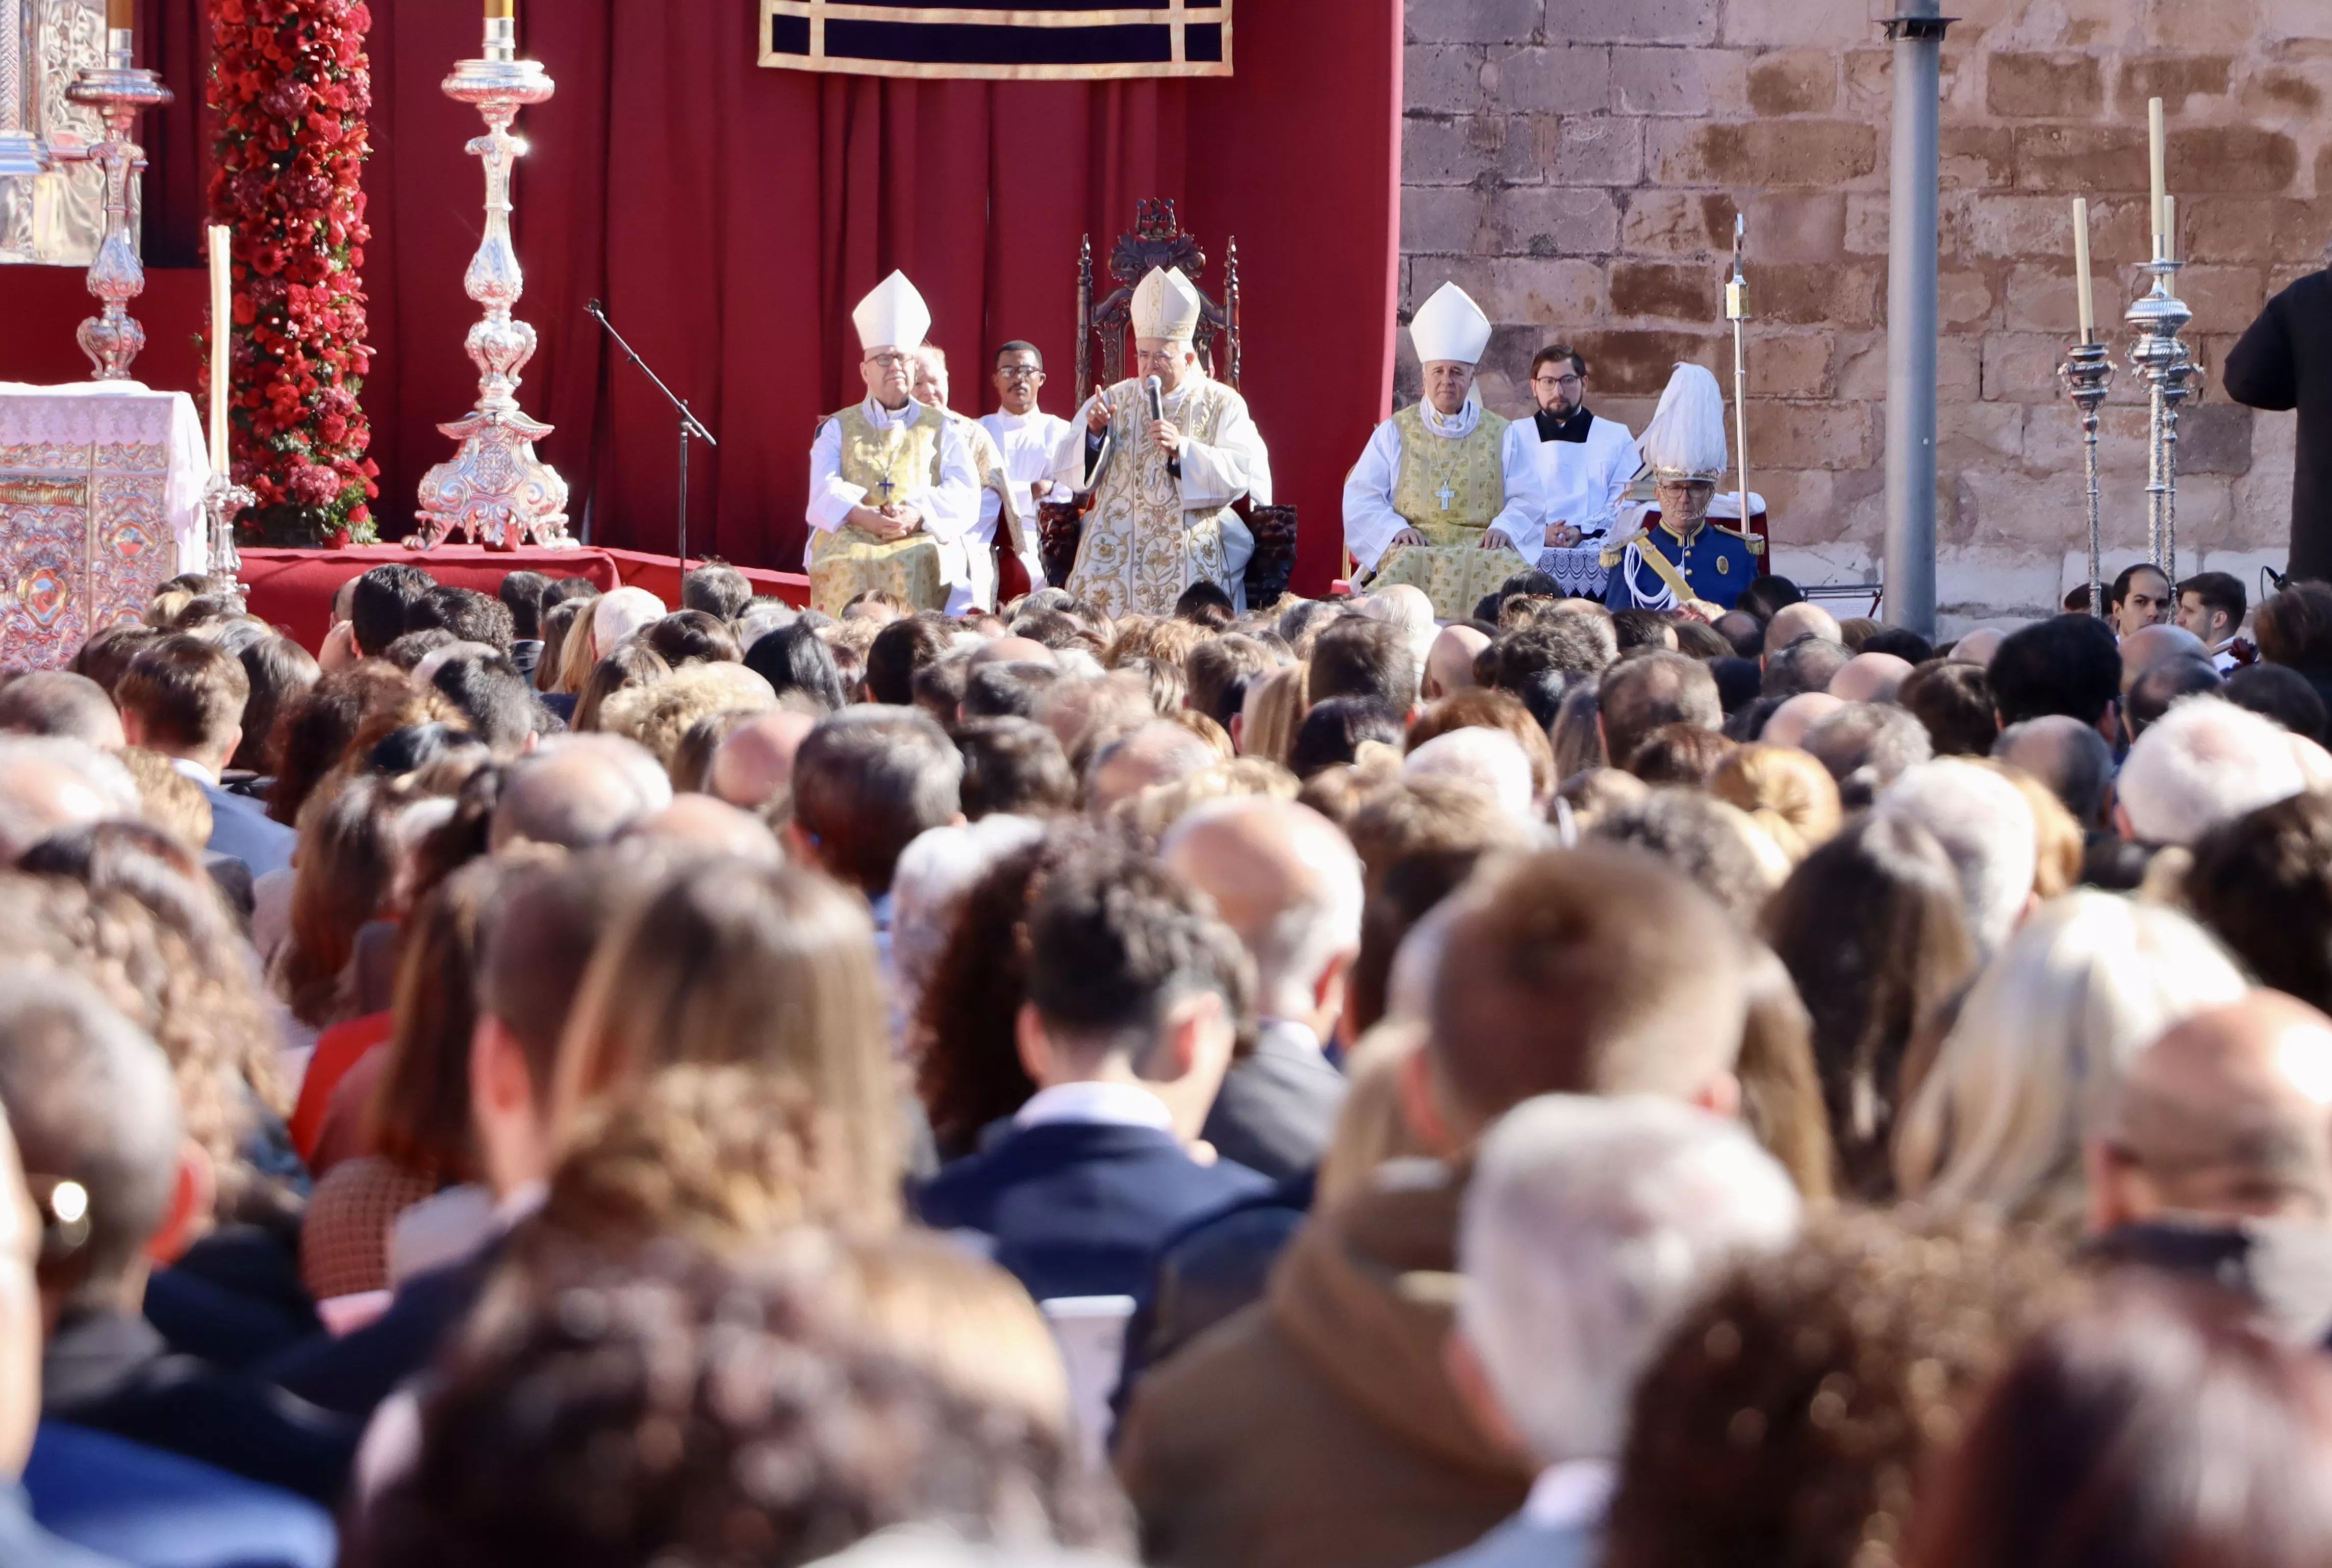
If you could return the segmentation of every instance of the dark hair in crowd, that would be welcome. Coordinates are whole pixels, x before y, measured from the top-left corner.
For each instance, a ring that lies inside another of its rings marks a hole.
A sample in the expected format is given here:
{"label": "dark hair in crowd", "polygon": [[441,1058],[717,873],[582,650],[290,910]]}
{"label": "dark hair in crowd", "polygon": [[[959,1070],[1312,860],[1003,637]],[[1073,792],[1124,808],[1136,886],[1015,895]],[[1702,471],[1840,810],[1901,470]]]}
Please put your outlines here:
{"label": "dark hair in crowd", "polygon": [[1309,695],[1314,704],[1340,696],[1371,697],[1405,715],[1417,698],[1419,672],[1416,657],[1404,633],[1391,624],[1356,615],[1346,615],[1329,623],[1314,642],[1310,658]]}
{"label": "dark hair in crowd", "polygon": [[757,638],[743,655],[745,667],[765,677],[780,698],[796,691],[828,712],[839,712],[847,703],[843,682],[832,651],[805,617]]}
{"label": "dark hair in crowd", "polygon": [[359,653],[368,655],[382,655],[389,645],[407,630],[408,607],[435,583],[421,568],[405,565],[387,565],[371,569],[357,578],[350,601],[350,617]]}
{"label": "dark hair in crowd", "polygon": [[954,729],[953,739],[964,760],[961,806],[970,821],[999,813],[1041,817],[1074,812],[1078,799],[1077,782],[1056,737],[1049,728],[1023,716],[968,718]]}
{"label": "dark hair in crowd", "polygon": [[827,868],[872,896],[888,892],[899,855],[918,834],[946,824],[959,810],[962,758],[934,720],[913,708],[849,710],[823,720],[800,744],[791,775],[795,825],[815,838]]}
{"label": "dark hair in crowd", "polygon": [[1254,989],[1250,963],[1234,934],[1213,915],[1211,902],[1153,860],[1127,849],[1081,856],[1061,867],[1048,879],[1030,911],[1027,998],[1051,1033],[1063,1044],[1094,1049],[1130,1048],[1137,1073],[1146,1068],[1157,1029],[1171,1009],[1187,996],[1209,990],[1221,997],[1229,1020],[1243,1025]]}
{"label": "dark hair in crowd", "polygon": [[691,608],[668,614],[645,629],[642,638],[675,670],[686,664],[714,662],[737,663],[742,658],[736,635],[726,620],[704,610]]}
{"label": "dark hair in crowd", "polygon": [[1403,742],[1405,712],[1370,696],[1345,696],[1314,703],[1297,728],[1288,766],[1299,779],[1305,779],[1329,767],[1353,761],[1362,742],[1373,741],[1398,748]]}
{"label": "dark hair in crowd", "polygon": [[2260,664],[2233,670],[2226,678],[2222,694],[2233,704],[2270,719],[2292,733],[2322,744],[2327,733],[2327,711],[2314,684],[2297,670],[2281,664]]}
{"label": "dark hair in crowd", "polygon": [[941,658],[947,652],[952,633],[945,618],[926,612],[894,619],[878,631],[865,657],[865,680],[869,700],[885,705],[906,706],[913,702],[913,677],[918,671]]}
{"label": "dark hair in crowd", "polygon": [[2332,1009],[2332,799],[2312,790],[2268,806],[2212,829],[2196,843],[2184,884],[2184,899],[2196,916],[2223,940],[2263,983],[2322,1009]]}
{"label": "dark hair in crowd", "polygon": [[1897,701],[1926,726],[1935,755],[1989,756],[2000,732],[2000,722],[1990,678],[1983,668],[1971,664],[1932,660],[1917,664],[1897,691]]}
{"label": "dark hair in crowd", "polygon": [[516,640],[535,641],[540,638],[541,619],[551,582],[544,574],[522,570],[507,573],[497,586],[496,597],[511,615],[513,635]]}
{"label": "dark hair in crowd", "polygon": [[437,585],[425,590],[407,606],[406,629],[407,633],[442,628],[458,640],[476,642],[507,653],[514,638],[514,616],[502,602],[474,590],[450,585]]}
{"label": "dark hair in crowd", "polygon": [[2060,615],[2023,626],[2010,634],[1996,650],[1987,670],[2002,726],[2050,714],[2063,714],[2095,726],[2119,698],[2121,669],[2116,636],[2102,620],[2088,615]]}
{"label": "dark hair in crowd", "polygon": [[733,622],[753,598],[752,582],[741,571],[725,562],[707,559],[687,573],[683,581],[681,598],[683,609],[704,612],[723,622]]}

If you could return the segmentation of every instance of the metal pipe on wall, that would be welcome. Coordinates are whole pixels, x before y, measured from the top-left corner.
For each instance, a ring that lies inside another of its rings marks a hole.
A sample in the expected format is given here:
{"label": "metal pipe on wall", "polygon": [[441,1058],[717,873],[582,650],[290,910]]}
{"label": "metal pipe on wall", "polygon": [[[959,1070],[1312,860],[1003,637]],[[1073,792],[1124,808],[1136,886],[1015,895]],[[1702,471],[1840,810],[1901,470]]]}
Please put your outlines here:
{"label": "metal pipe on wall", "polygon": [[1935,632],[1937,291],[1940,48],[1948,20],[1940,14],[1940,0],[1898,0],[1897,14],[1884,24],[1894,46],[1888,284],[1884,616],[1887,622],[1932,638]]}

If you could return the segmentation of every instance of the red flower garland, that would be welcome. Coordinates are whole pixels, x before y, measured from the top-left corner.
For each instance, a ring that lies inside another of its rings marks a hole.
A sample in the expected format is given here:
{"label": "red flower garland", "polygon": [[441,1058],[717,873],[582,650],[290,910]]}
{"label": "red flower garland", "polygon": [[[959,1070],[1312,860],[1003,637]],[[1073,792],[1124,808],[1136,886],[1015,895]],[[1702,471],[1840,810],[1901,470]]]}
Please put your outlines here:
{"label": "red flower garland", "polygon": [[362,0],[209,0],[214,56],[207,99],[220,124],[209,200],[214,220],[233,228],[235,394],[230,408],[234,477],[255,492],[268,534],[293,533],[318,542],[369,542],[377,536],[368,502],[378,496],[378,465],[366,456],[371,435],[357,397],[370,364],[360,272],[368,234],[359,180],[368,148],[369,69],[364,43],[372,18]]}

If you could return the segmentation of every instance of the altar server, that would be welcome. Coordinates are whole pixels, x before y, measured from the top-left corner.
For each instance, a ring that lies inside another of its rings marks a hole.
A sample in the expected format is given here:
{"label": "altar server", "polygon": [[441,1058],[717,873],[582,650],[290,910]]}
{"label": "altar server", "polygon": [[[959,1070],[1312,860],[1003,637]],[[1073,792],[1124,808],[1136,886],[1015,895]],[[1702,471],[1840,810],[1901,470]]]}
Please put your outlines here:
{"label": "altar server", "polygon": [[[913,394],[917,402],[941,412],[966,444],[972,467],[980,483],[979,515],[964,540],[974,608],[994,609],[998,587],[996,549],[999,544],[1027,566],[1036,559],[1034,510],[1025,505],[1026,485],[1014,485],[1004,452],[983,423],[954,411],[950,403],[950,381],[945,354],[938,346],[926,343],[916,353]],[[1040,565],[1030,578],[1034,586],[1043,587]]]}
{"label": "altar server", "polygon": [[852,318],[862,345],[866,398],[823,421],[812,449],[808,520],[812,530],[805,558],[816,608],[836,614],[855,595],[872,589],[894,591],[919,607],[959,613],[974,602],[965,537],[978,520],[980,481],[962,433],[939,410],[926,408],[910,397],[913,352],[927,337],[932,319],[925,302],[903,273],[895,271],[858,304]]}
{"label": "altar server", "polygon": [[1415,312],[1410,331],[1424,370],[1425,398],[1378,425],[1344,485],[1343,515],[1347,547],[1375,589],[1404,582],[1424,590],[1442,620],[1460,619],[1539,553],[1544,528],[1534,469],[1524,435],[1535,433],[1483,407],[1474,394],[1474,370],[1489,342],[1492,323],[1463,291],[1447,282]]}
{"label": "altar server", "polygon": [[1700,365],[1678,363],[1638,447],[1654,472],[1659,521],[1605,547],[1603,563],[1611,569],[1605,602],[1611,608],[1675,609],[1696,600],[1731,610],[1756,573],[1756,556],[1748,539],[1706,521],[1716,483],[1726,473],[1728,454],[1723,397],[1714,375]]}
{"label": "altar server", "polygon": [[1585,358],[1565,343],[1541,349],[1532,366],[1532,391],[1538,408],[1532,422],[1534,466],[1538,479],[1548,548],[1574,548],[1588,540],[1607,537],[1616,524],[1623,494],[1641,466],[1634,437],[1625,425],[1591,412],[1585,402],[1588,371]]}
{"label": "altar server", "polygon": [[1047,379],[1041,352],[1030,342],[1017,340],[1002,345],[994,358],[993,380],[1001,407],[980,420],[1000,448],[1020,506],[1030,550],[1023,563],[1029,566],[1031,587],[1046,587],[1039,551],[1039,504],[1047,502],[1061,503],[1072,501],[1075,492],[1052,475],[1052,454],[1072,429],[1069,420],[1042,411],[1038,399]]}
{"label": "altar server", "polygon": [[1268,452],[1240,394],[1205,373],[1193,345],[1204,302],[1180,270],[1152,270],[1135,291],[1131,310],[1137,352],[1134,377],[1094,392],[1054,450],[1056,479],[1091,492],[1076,559],[1066,588],[1109,615],[1171,615],[1182,592],[1198,582],[1212,582],[1244,608],[1244,572],[1255,548],[1252,534],[1230,507],[1244,495],[1259,506],[1271,503]]}

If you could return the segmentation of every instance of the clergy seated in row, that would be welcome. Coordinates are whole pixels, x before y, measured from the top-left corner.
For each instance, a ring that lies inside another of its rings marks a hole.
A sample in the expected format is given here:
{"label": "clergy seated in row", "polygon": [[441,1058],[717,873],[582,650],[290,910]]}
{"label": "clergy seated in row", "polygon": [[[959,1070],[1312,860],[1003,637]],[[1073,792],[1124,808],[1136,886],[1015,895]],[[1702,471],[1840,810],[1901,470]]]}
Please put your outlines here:
{"label": "clergy seated in row", "polygon": [[1113,617],[1133,614],[1169,617],[1184,591],[1200,582],[1212,583],[1245,608],[1244,574],[1254,550],[1253,536],[1231,506],[1244,496],[1257,505],[1271,504],[1270,470],[1265,445],[1239,393],[1208,375],[1193,345],[1204,301],[1180,271],[1153,268],[1136,289],[1132,306],[1137,374],[1106,389],[1096,388],[1055,450],[1055,478],[1091,495],[1076,556],[1066,589]]}
{"label": "clergy seated in row", "polygon": [[1414,315],[1410,331],[1423,367],[1425,397],[1377,427],[1347,481],[1343,499],[1346,543],[1373,590],[1407,583],[1427,593],[1439,619],[1462,619],[1509,577],[1527,571],[1542,549],[1544,528],[1530,426],[1513,425],[1472,397],[1475,368],[1489,342],[1492,324],[1457,285],[1446,283]]}
{"label": "clergy seated in row", "polygon": [[1659,521],[1606,545],[1602,560],[1611,570],[1605,601],[1610,608],[1679,609],[1696,601],[1730,610],[1756,575],[1756,554],[1749,538],[1707,521],[1716,484],[1727,470],[1728,452],[1722,393],[1714,376],[1702,366],[1679,362],[1639,445],[1642,457],[1654,473]]}
{"label": "clergy seated in row", "polygon": [[949,401],[950,384],[944,352],[927,342],[915,354],[913,396],[922,406],[941,411],[965,443],[980,485],[978,517],[964,538],[972,606],[984,610],[996,607],[998,585],[997,547],[1008,550],[1029,570],[1032,587],[1045,586],[1037,548],[1036,513],[1032,505],[1024,511],[1029,486],[1014,483],[1003,450],[986,424],[953,411]]}
{"label": "clergy seated in row", "polygon": [[807,520],[812,528],[805,558],[814,607],[834,615],[865,591],[887,590],[919,608],[960,613],[973,604],[974,586],[966,539],[979,519],[980,479],[961,425],[911,397],[914,351],[925,341],[932,320],[925,302],[903,273],[894,271],[854,311],[867,397],[822,423],[813,446]]}
{"label": "clergy seated in row", "polygon": [[1641,464],[1633,435],[1624,425],[1591,412],[1586,403],[1590,374],[1586,359],[1567,343],[1540,349],[1531,367],[1531,390],[1537,407],[1530,425],[1537,439],[1531,449],[1545,531],[1537,569],[1554,577],[1567,592],[1601,598],[1610,575],[1600,563],[1602,546],[1620,527],[1620,504]]}

